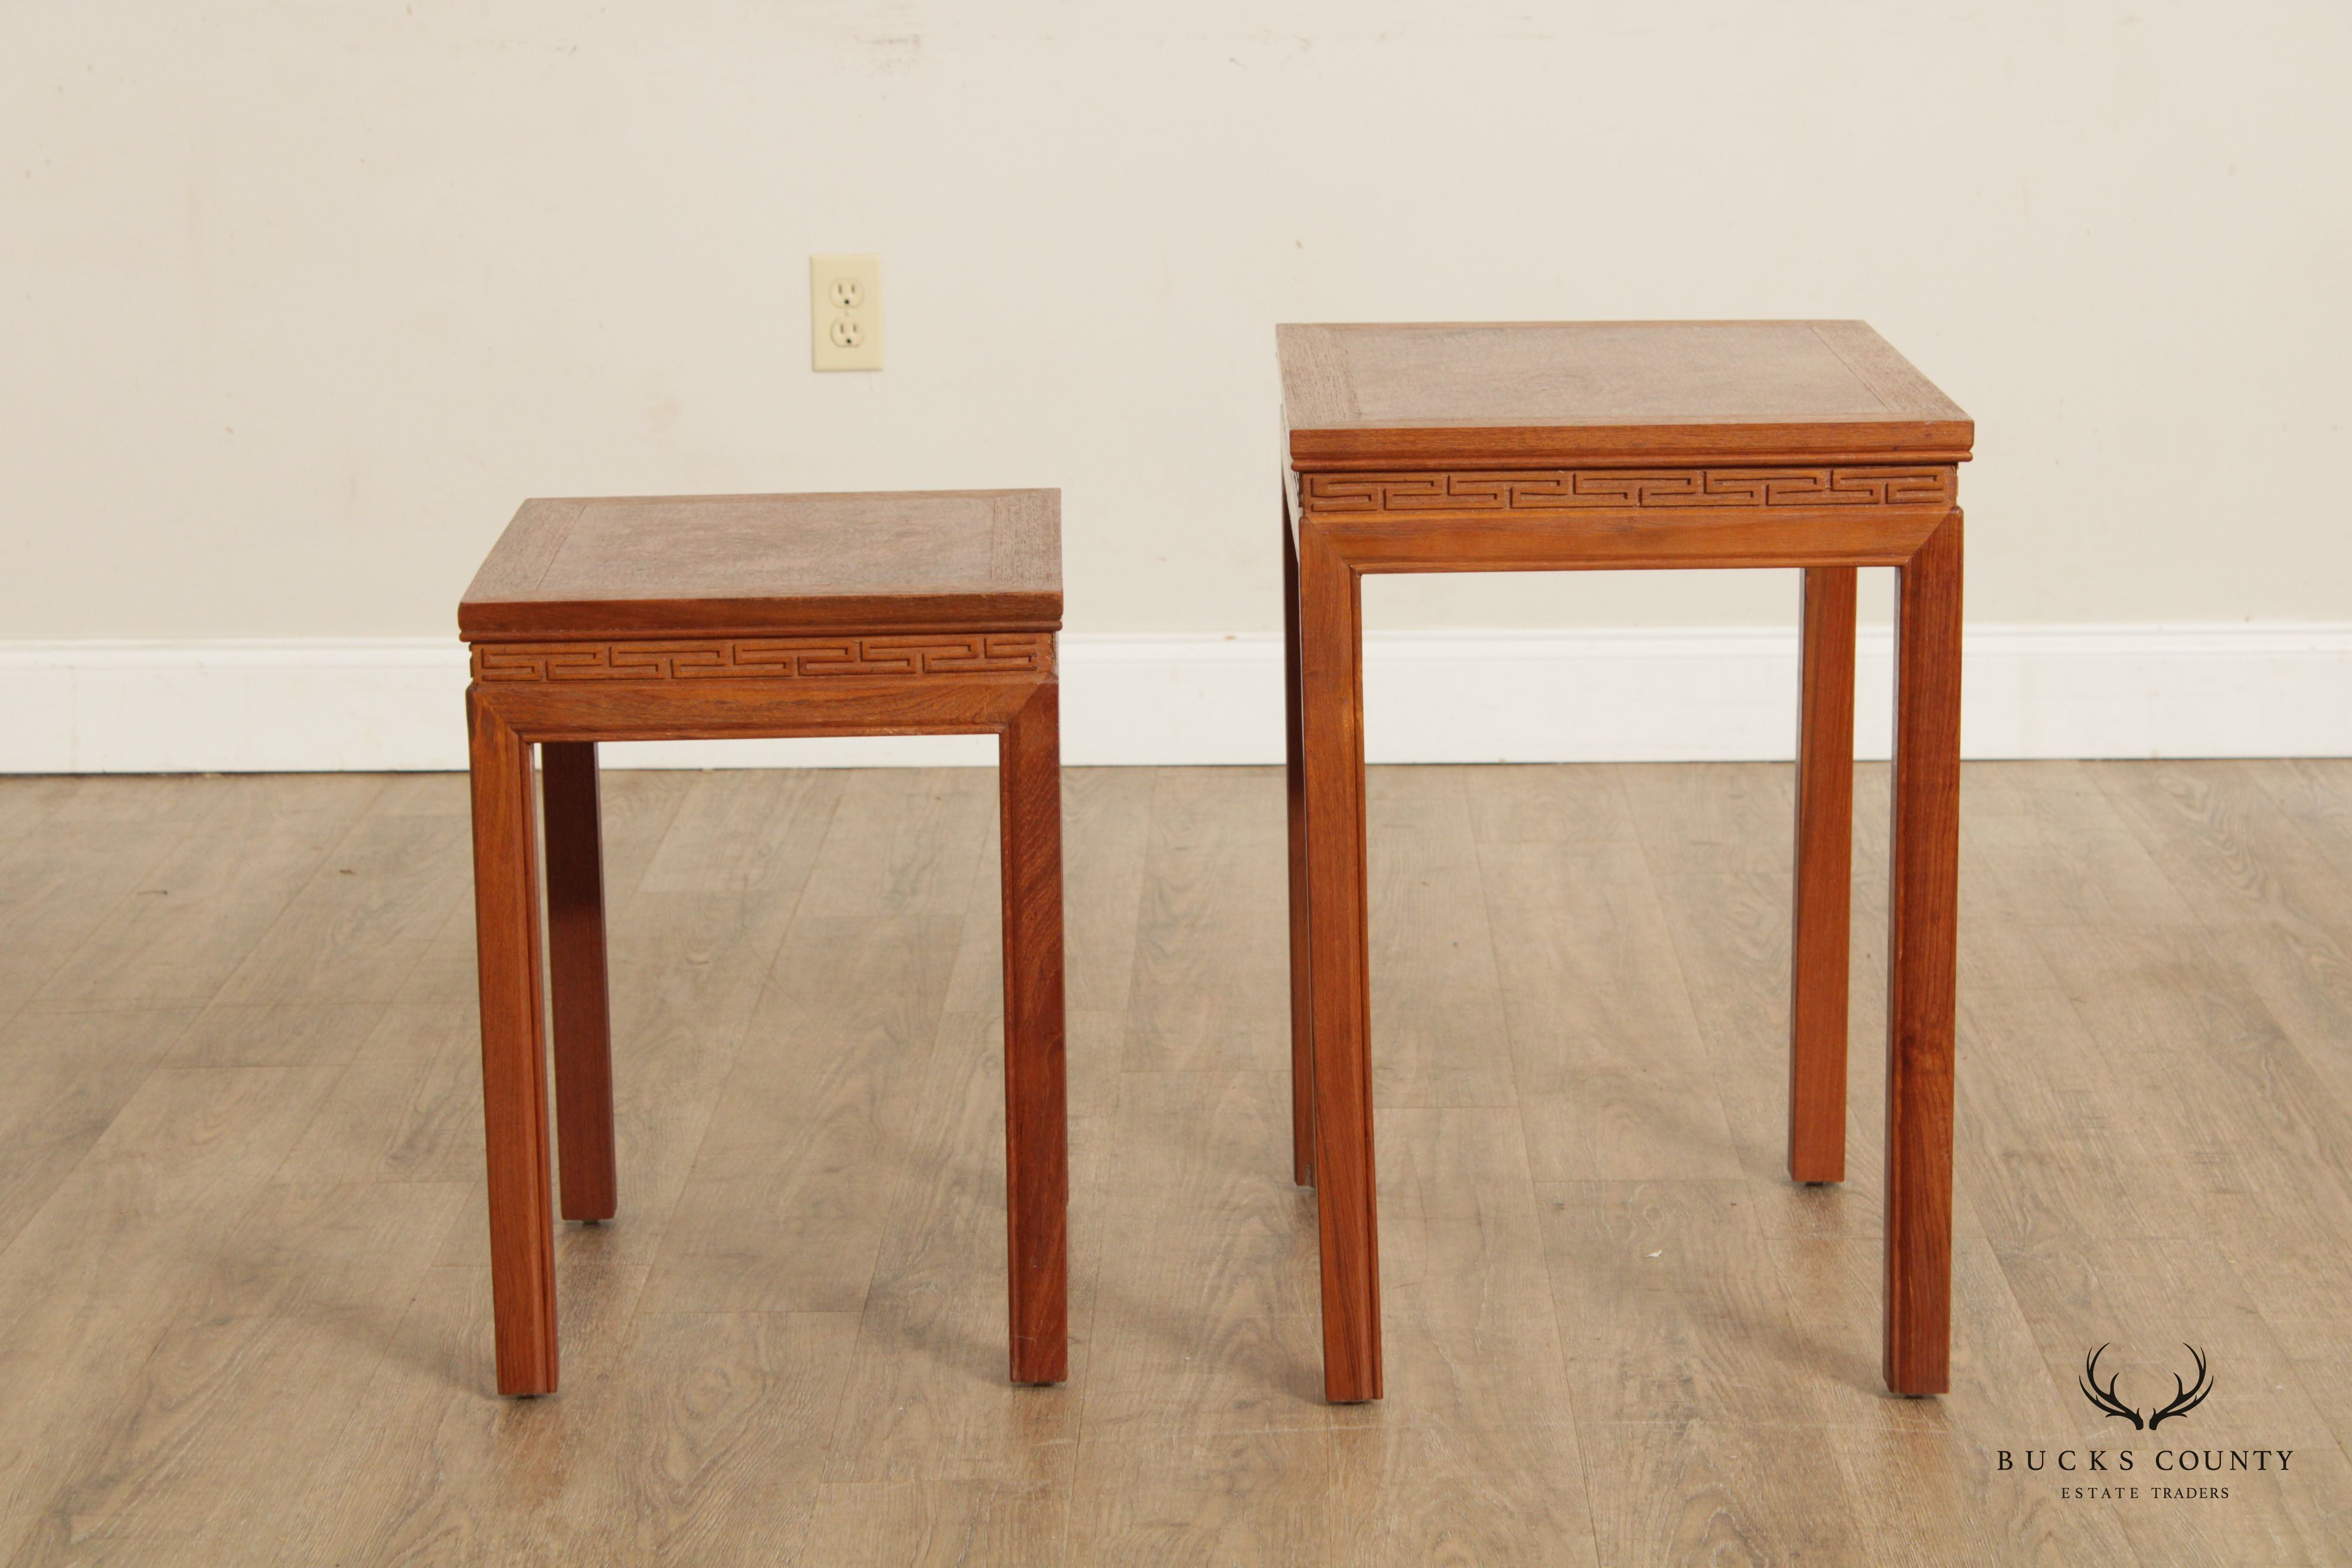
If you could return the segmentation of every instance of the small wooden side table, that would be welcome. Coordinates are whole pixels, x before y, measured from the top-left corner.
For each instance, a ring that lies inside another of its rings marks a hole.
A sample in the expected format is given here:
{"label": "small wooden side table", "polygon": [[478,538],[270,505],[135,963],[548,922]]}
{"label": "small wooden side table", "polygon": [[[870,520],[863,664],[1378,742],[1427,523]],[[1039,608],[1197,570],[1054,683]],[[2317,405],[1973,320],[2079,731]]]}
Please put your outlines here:
{"label": "small wooden side table", "polygon": [[1367,573],[1790,566],[1804,569],[1793,949],[1790,1171],[1803,1183],[1843,1179],[1855,568],[1893,565],[1900,574],[1890,928],[1884,1377],[1898,1394],[1948,1389],[1962,546],[1955,465],[1971,457],[1973,423],[1872,330],[1853,321],[1745,322],[1283,326],[1278,331],[1287,445],[1285,521],[1295,1163],[1297,1180],[1318,1187],[1327,1396],[1336,1402],[1379,1398],[1382,1385],[1370,1056],[1360,579]]}
{"label": "small wooden side table", "polygon": [[504,1394],[551,1393],[559,1381],[531,745],[543,754],[549,961],[562,1216],[599,1221],[615,1214],[616,1188],[595,745],[597,741],[926,733],[994,733],[1000,743],[1012,1380],[1052,1384],[1066,1377],[1065,1037],[1056,637],[1061,617],[1058,490],[1000,491],[530,500],[517,512],[459,605],[459,628],[473,660],[467,697],[498,1388]]}

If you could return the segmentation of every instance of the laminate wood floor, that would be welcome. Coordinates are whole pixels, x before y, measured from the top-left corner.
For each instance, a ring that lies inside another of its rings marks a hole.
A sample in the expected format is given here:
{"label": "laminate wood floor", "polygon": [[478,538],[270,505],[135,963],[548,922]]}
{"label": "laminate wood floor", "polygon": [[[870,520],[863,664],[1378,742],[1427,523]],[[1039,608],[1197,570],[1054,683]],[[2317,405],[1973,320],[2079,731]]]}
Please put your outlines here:
{"label": "laminate wood floor", "polygon": [[[501,1402],[492,1388],[464,782],[457,776],[16,779],[0,785],[0,1559],[16,1563],[1804,1563],[2293,1564],[2352,1558],[2352,762],[1970,765],[1966,781],[1955,1389],[1941,1401],[1889,1398],[1877,1379],[1885,773],[1865,769],[1859,806],[1851,1181],[1796,1188],[1781,1173],[1790,770],[1770,765],[1381,769],[1370,778],[1375,1018],[1389,1398],[1337,1409],[1318,1399],[1313,1197],[1289,1184],[1283,796],[1270,769],[1072,771],[1067,787],[1074,1376],[1051,1391],[1005,1385],[993,784],[991,772],[616,773],[606,779],[622,1217],[562,1230],[562,1393]],[[2084,1356],[2101,1344],[2124,1401],[2152,1408],[2198,1345],[2213,1370],[2210,1398],[2153,1432],[2100,1414],[2078,1388]]]}

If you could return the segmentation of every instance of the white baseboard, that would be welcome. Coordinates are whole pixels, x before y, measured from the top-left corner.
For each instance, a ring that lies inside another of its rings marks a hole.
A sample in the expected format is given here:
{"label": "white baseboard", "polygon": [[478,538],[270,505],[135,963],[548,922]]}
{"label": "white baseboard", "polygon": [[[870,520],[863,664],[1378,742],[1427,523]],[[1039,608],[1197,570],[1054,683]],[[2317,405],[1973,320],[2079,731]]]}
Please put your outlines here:
{"label": "white baseboard", "polygon": [[[465,654],[453,641],[436,639],[0,643],[0,773],[427,770],[463,768]],[[1374,633],[1366,645],[1368,753],[1377,763],[1785,759],[1793,753],[1795,633],[1780,627],[1702,629]],[[1967,633],[1963,747],[1975,758],[2352,755],[2352,622],[2308,625],[1979,626]],[[1260,763],[1279,761],[1282,683],[1274,636],[1068,634],[1063,638],[1064,759],[1071,764]],[[611,765],[669,767],[989,763],[994,745],[983,737],[631,744],[608,748]],[[1886,754],[1891,643],[1882,626],[1862,632],[1857,749],[1864,757]]]}

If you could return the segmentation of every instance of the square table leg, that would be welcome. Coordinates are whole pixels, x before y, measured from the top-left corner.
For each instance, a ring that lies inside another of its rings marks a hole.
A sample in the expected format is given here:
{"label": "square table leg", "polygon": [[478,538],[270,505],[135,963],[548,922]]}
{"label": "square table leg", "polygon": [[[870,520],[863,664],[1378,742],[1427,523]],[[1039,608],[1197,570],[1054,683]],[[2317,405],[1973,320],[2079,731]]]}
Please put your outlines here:
{"label": "square table leg", "polygon": [[1801,709],[1796,790],[1788,1166],[1791,1178],[1803,1184],[1843,1181],[1846,1107],[1856,569],[1848,565],[1809,568],[1802,573]]}
{"label": "square table leg", "polygon": [[545,838],[550,985],[554,1065],[559,1194],[562,1218],[578,1222],[613,1218],[617,1204],[608,986],[596,746],[593,742],[544,742],[541,748]]}
{"label": "square table leg", "polygon": [[550,1394],[557,1386],[558,1368],[547,1107],[545,1090],[534,807],[530,746],[475,687],[467,694],[492,1289],[499,1391],[509,1394]]}
{"label": "square table leg", "polygon": [[1067,1378],[1067,1188],[1061,793],[1057,683],[1042,683],[1007,725],[1000,741],[1003,933],[1004,976],[1009,1290],[1012,1381],[1021,1384],[1056,1384]]}
{"label": "square table leg", "polygon": [[1361,676],[1360,581],[1356,570],[1308,531],[1299,542],[1302,767],[1306,809],[1314,1103],[1314,1174],[1318,1194],[1326,1394],[1335,1404],[1379,1398],[1382,1384],[1371,1079],[1369,1046],[1368,926]]}
{"label": "square table leg", "polygon": [[1962,519],[1957,510],[1899,570],[1890,909],[1884,1373],[1890,1390],[1906,1394],[1937,1394],[1948,1389],[1956,993],[1962,563]]}
{"label": "square table leg", "polygon": [[1285,687],[1286,696],[1286,787],[1288,847],[1288,929],[1292,1060],[1294,1182],[1302,1186],[1314,1185],[1314,1052],[1309,954],[1307,819],[1302,730],[1297,552],[1291,529],[1286,489],[1282,500]]}

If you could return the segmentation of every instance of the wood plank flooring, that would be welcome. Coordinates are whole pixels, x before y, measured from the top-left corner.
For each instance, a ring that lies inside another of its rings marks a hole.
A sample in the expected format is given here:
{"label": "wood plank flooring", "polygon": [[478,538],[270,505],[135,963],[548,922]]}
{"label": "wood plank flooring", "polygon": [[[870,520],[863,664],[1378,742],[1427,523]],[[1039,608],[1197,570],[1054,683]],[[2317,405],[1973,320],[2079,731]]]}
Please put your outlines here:
{"label": "wood plank flooring", "polygon": [[[2352,1554],[2352,762],[1973,764],[1966,771],[1955,1388],[1940,1401],[1891,1399],[1877,1381],[1885,771],[1859,780],[1850,1182],[1803,1189],[1782,1175],[1791,771],[1772,765],[1377,769],[1369,786],[1388,1400],[1334,1409],[1318,1399],[1314,1197],[1289,1184],[1283,795],[1272,770],[1073,770],[1066,777],[1072,1137],[1072,1380],[1048,1391],[1005,1384],[994,776],[978,770],[608,774],[605,790],[622,1202],[618,1221],[560,1233],[563,1391],[503,1402],[491,1390],[465,784],[450,775],[0,780],[0,1562],[28,1564],[756,1563],[1759,1563],[2320,1564]],[[2076,1386],[2088,1351],[2142,1408],[2169,1396],[2189,1342],[2210,1360],[2211,1398],[2153,1433],[2100,1415]]]}

